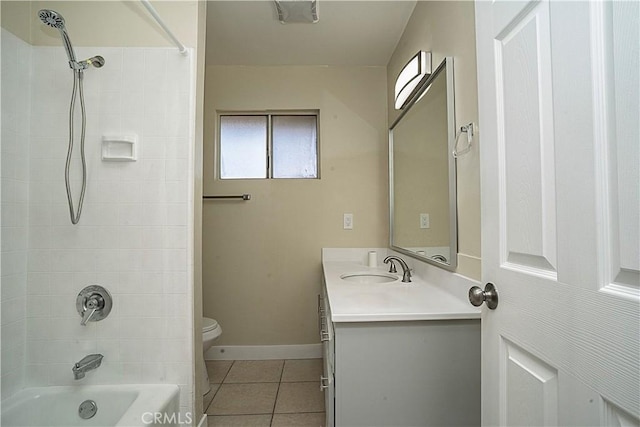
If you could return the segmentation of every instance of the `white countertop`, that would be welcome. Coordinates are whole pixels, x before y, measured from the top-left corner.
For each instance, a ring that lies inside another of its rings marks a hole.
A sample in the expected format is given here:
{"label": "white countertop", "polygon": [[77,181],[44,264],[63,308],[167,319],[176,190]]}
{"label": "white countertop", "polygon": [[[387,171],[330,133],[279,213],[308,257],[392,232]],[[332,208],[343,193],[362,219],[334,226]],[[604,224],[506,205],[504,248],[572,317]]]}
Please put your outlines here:
{"label": "white countertop", "polygon": [[344,273],[363,272],[375,272],[387,274],[387,267],[370,268],[358,262],[348,261],[333,261],[323,260],[323,269],[331,312],[331,321],[336,322],[363,322],[464,319],[480,319],[481,309],[474,307],[467,301],[466,296],[444,290],[442,286],[431,284],[414,275],[410,283],[401,283],[401,268],[398,264],[399,273],[397,281],[379,284],[350,282],[340,278]]}

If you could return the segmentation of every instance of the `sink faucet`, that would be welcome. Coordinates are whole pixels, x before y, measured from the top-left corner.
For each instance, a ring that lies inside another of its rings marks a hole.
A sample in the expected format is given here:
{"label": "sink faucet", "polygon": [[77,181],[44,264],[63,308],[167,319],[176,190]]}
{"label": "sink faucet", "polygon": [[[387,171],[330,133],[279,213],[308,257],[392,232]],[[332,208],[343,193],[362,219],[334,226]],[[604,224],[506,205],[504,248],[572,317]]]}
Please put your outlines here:
{"label": "sink faucet", "polygon": [[404,260],[398,257],[394,256],[388,256],[382,261],[386,264],[390,262],[393,270],[394,268],[394,260],[398,262],[401,266],[403,270],[403,277],[402,282],[407,282],[405,283],[411,282],[411,275],[410,270],[408,266]]}
{"label": "sink faucet", "polygon": [[101,364],[102,358],[103,360],[103,355],[99,354],[90,354],[78,362],[73,366],[72,370],[74,374],[74,379],[77,380],[84,378],[86,373],[91,370],[97,369]]}

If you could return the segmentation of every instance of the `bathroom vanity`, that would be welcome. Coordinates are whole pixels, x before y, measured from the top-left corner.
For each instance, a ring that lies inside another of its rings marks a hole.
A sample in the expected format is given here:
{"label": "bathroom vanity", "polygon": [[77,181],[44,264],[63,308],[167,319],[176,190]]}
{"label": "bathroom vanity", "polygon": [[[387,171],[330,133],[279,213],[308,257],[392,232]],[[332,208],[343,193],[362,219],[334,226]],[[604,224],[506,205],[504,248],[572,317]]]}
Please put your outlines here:
{"label": "bathroom vanity", "polygon": [[[375,274],[377,278],[391,276],[384,267],[371,268],[358,261],[332,261],[323,256],[324,283],[319,301],[319,328],[324,351],[324,371],[321,385],[325,392],[327,426],[463,426],[480,425],[480,310],[470,305],[459,292],[448,292],[446,287],[428,283],[415,274],[411,283],[401,283],[401,273],[383,283],[367,283],[366,274]],[[341,277],[356,273],[365,278],[358,281],[345,280]]]}

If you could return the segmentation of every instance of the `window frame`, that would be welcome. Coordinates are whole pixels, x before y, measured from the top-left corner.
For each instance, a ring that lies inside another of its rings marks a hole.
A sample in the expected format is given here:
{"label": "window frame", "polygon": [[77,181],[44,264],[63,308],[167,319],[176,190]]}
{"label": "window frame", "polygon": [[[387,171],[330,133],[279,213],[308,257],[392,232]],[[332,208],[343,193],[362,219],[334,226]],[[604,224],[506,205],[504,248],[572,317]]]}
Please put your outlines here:
{"label": "window frame", "polygon": [[[216,111],[216,127],[215,154],[216,158],[215,165],[215,179],[223,181],[252,180],[318,180],[321,178],[320,145],[320,111],[317,109],[302,109],[298,110],[250,110],[246,111],[236,110],[220,110]],[[221,135],[222,129],[221,122],[223,116],[266,116],[267,122],[266,142],[267,176],[263,178],[222,178],[221,145],[222,144]],[[316,119],[316,142],[315,146],[316,156],[316,176],[307,178],[295,177],[273,177],[273,116],[314,116]]]}

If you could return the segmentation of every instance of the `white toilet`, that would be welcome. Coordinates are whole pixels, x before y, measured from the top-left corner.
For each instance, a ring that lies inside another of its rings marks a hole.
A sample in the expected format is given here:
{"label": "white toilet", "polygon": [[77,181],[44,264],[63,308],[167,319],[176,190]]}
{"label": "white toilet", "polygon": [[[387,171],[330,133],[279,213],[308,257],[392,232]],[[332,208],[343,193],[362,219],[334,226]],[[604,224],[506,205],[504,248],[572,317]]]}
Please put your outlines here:
{"label": "white toilet", "polygon": [[[220,326],[216,320],[214,319],[203,317],[202,322],[203,345],[203,349],[204,355],[212,346],[214,341],[221,335],[222,331]],[[210,389],[209,379],[207,370],[205,365],[205,369],[203,371],[203,385],[203,394],[209,393]]]}

